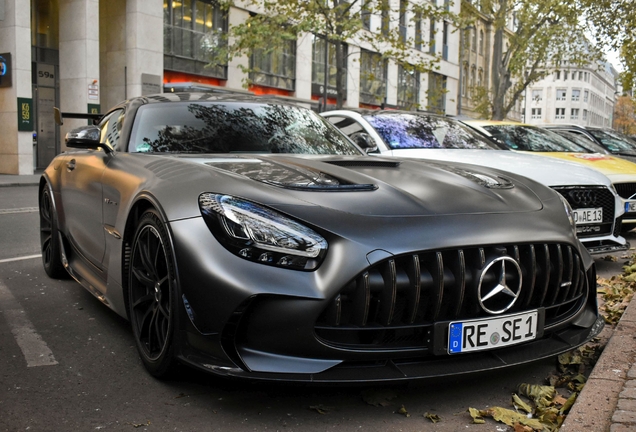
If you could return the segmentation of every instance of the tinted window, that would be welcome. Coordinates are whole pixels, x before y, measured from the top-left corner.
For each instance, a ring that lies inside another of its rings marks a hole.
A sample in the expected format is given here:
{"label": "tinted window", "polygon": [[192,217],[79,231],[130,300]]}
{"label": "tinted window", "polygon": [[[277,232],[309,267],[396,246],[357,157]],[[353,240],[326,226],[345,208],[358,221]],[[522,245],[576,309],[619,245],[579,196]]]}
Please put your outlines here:
{"label": "tinted window", "polygon": [[109,114],[100,122],[99,126],[101,130],[100,142],[108,144],[111,148],[115,148],[119,141],[124,118],[124,110],[116,110]]}
{"label": "tinted window", "polygon": [[499,149],[495,145],[480,135],[455,121],[437,116],[404,114],[381,114],[364,117],[375,129],[391,149],[428,148],[473,149]]}
{"label": "tinted window", "polygon": [[487,125],[482,127],[489,132],[495,138],[513,150],[517,150],[541,152],[571,152],[590,153],[587,149],[553,132],[538,128],[526,126],[512,125]]}
{"label": "tinted window", "polygon": [[282,105],[232,102],[175,102],[146,105],[139,108],[128,148],[130,152],[226,153],[289,153],[312,154],[360,154],[360,151],[327,122],[310,110]]}
{"label": "tinted window", "polygon": [[607,150],[602,147],[594,142],[592,142],[590,138],[585,135],[575,131],[554,130],[554,132],[575,143],[593,152],[607,153]]}
{"label": "tinted window", "polygon": [[634,143],[629,140],[629,138],[623,138],[617,133],[612,132],[593,129],[589,129],[589,132],[596,138],[609,150],[613,152],[619,152],[623,151],[634,152],[636,147]]}

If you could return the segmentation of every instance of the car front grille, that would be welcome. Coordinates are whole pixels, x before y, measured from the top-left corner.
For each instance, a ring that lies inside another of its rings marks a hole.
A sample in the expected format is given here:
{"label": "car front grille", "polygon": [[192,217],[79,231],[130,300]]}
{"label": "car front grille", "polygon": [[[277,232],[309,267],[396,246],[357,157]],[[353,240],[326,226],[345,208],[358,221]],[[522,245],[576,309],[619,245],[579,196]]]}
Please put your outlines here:
{"label": "car front grille", "polygon": [[618,183],[613,185],[615,186],[615,187],[619,196],[625,199],[629,199],[633,196],[636,195],[636,183]]}
{"label": "car front grille", "polygon": [[[587,296],[589,286],[583,263],[575,249],[568,245],[539,243],[432,251],[399,256],[374,264],[345,287],[330,302],[317,321],[315,328],[317,336],[325,343],[336,346],[360,349],[391,349],[426,348],[429,343],[435,323],[498,316],[487,313],[480,305],[478,297],[479,281],[483,270],[499,257],[510,257],[518,263],[522,273],[522,283],[520,293],[516,301],[506,314],[541,308],[545,308],[545,328],[553,326],[573,316],[582,306]],[[482,283],[495,287],[500,280],[490,272],[486,272]],[[509,264],[505,270],[507,281],[514,281],[518,271]]]}
{"label": "car front grille", "polygon": [[560,193],[567,201],[573,209],[594,208],[603,208],[603,218],[602,222],[598,223],[583,224],[577,225],[577,236],[580,238],[592,237],[611,234],[613,230],[615,211],[615,198],[611,191],[605,187],[555,187],[553,189]]}

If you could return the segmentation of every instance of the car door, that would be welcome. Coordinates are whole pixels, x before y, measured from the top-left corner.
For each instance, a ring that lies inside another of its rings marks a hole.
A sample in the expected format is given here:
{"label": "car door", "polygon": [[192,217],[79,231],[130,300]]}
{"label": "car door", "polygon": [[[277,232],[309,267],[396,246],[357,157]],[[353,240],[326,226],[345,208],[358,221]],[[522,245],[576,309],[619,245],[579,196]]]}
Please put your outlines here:
{"label": "car door", "polygon": [[[65,161],[61,175],[61,202],[64,214],[66,234],[74,249],[85,260],[100,270],[104,270],[102,264],[105,247],[105,236],[102,211],[103,201],[103,190],[101,181],[106,166],[113,157],[113,153],[99,148],[70,152]],[[112,150],[119,138],[120,124],[118,120],[123,111],[114,111],[100,122],[101,136],[101,142],[107,144]]]}

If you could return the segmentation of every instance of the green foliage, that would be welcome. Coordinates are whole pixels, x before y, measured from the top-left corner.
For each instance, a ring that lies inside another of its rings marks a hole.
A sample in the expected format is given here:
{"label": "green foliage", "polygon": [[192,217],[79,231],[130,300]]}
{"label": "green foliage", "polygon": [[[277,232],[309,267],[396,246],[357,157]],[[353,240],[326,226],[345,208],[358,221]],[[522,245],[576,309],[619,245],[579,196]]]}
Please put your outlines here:
{"label": "green foliage", "polygon": [[[350,48],[345,56],[344,44],[355,46],[381,53],[383,62],[389,60],[401,65],[408,71],[428,72],[437,68],[438,57],[428,55],[428,48],[425,55],[413,49],[416,41],[412,37],[404,38],[394,26],[402,12],[396,2],[355,0],[245,0],[238,6],[260,13],[250,15],[244,22],[231,25],[215,53],[212,63],[225,64],[235,58],[244,58],[239,67],[245,72],[252,72],[245,59],[256,50],[261,50],[265,53],[274,52],[284,44],[311,34],[327,39],[330,45],[336,47],[336,86],[338,93],[338,106],[342,106],[345,94],[347,57],[353,54],[356,50]],[[408,8],[412,15],[427,18],[457,22],[458,18],[442,6],[437,6],[427,0],[418,5],[409,3]],[[368,13],[384,17],[381,28],[376,31],[367,31],[364,26]],[[228,10],[235,4],[232,0],[228,0],[223,6]],[[406,25],[412,29],[415,25],[414,20],[407,20]],[[382,31],[388,27],[391,31]]]}
{"label": "green foliage", "polygon": [[[494,44],[491,73],[493,85],[489,95],[491,118],[501,120],[512,110],[530,84],[541,79],[553,69],[562,66],[577,66],[588,64],[598,58],[598,53],[586,43],[583,24],[579,21],[582,11],[578,3],[560,0],[482,0],[480,12],[490,18],[494,32]],[[475,15],[478,11],[468,4],[464,15]],[[481,99],[478,103],[485,109],[486,103]],[[483,92],[479,95],[484,98]]]}
{"label": "green foliage", "polygon": [[625,71],[622,77],[623,90],[630,90],[634,88],[634,79],[636,75],[636,8],[633,0],[580,0],[586,11],[586,19],[591,24],[590,28],[594,33],[599,44],[619,52]]}

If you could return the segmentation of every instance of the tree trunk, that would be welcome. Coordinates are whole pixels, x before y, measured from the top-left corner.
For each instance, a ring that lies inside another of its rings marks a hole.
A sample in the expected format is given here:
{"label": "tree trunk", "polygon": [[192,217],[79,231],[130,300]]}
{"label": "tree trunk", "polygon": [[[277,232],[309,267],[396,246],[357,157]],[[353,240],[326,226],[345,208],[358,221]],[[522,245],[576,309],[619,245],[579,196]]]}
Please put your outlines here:
{"label": "tree trunk", "polygon": [[336,82],[337,96],[336,105],[337,109],[342,109],[346,95],[346,62],[348,57],[344,55],[344,47],[342,41],[335,41],[336,51]]}
{"label": "tree trunk", "polygon": [[[491,118],[494,120],[503,120],[507,113],[505,107],[505,96],[507,91],[511,85],[510,74],[508,70],[508,61],[509,63],[508,53],[504,53],[506,18],[500,16],[496,18],[494,40],[492,66],[492,79],[493,83],[492,92],[492,111]],[[507,0],[498,0],[500,11],[505,11],[507,8]]]}

